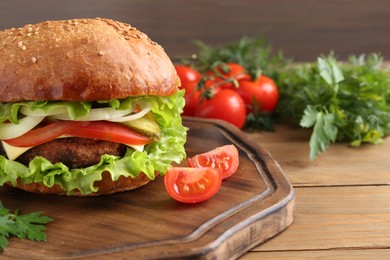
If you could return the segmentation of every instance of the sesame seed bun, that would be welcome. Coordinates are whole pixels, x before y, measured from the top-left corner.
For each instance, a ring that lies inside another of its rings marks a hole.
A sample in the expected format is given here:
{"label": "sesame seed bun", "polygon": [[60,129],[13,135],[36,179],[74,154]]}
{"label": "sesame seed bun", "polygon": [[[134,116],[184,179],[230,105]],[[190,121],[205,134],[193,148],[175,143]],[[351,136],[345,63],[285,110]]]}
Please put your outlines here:
{"label": "sesame seed bun", "polygon": [[145,34],[128,24],[107,19],[80,19],[56,21],[48,21],[15,29],[10,29],[0,32],[0,82],[0,102],[47,100],[88,101],[116,99],[141,95],[170,95],[177,91],[180,81],[171,61],[161,46],[154,42]]}

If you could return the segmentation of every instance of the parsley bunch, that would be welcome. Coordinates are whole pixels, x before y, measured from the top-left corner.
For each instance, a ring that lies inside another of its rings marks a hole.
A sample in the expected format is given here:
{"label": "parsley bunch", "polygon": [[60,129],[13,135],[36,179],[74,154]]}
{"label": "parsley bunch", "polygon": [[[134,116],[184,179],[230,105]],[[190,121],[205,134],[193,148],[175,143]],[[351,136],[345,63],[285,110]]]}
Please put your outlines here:
{"label": "parsley bunch", "polygon": [[46,229],[44,225],[45,224],[53,220],[52,218],[46,216],[42,216],[40,212],[35,212],[27,214],[19,214],[19,211],[17,210],[13,213],[6,209],[0,201],[0,250],[8,246],[8,238],[11,236],[15,236],[21,239],[26,239],[38,241],[46,241],[46,236],[45,231]]}
{"label": "parsley bunch", "polygon": [[329,144],[338,141],[348,141],[354,148],[364,143],[378,144],[382,142],[385,135],[390,133],[390,81],[389,72],[382,69],[382,56],[375,54],[356,56],[350,57],[349,61],[344,63],[338,62],[333,54],[326,56],[319,57],[316,63],[294,66],[279,73],[276,80],[280,91],[281,96],[277,110],[279,119],[288,120],[303,127],[313,128],[310,140],[310,158],[314,159],[321,153],[327,150]]}

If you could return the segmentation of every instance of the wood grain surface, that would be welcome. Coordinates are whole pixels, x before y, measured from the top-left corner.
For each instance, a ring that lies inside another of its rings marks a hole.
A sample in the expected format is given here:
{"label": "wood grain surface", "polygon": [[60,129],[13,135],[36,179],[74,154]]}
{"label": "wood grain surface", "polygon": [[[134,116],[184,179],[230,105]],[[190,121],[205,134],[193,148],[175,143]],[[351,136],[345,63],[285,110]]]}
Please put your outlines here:
{"label": "wood grain surface", "polygon": [[390,164],[389,160],[390,142],[390,137],[386,138],[382,145],[364,145],[359,148],[351,148],[345,143],[332,144],[327,152],[313,161],[309,160],[309,131],[287,125],[277,125],[275,132],[259,132],[247,133],[251,138],[268,150],[281,165],[296,191],[296,210],[293,224],[283,233],[263,244],[254,248],[242,257],[243,260],[256,259],[390,259]]}
{"label": "wood grain surface", "polygon": [[127,22],[144,31],[153,39],[161,44],[172,58],[181,55],[190,55],[196,50],[192,40],[201,40],[213,45],[223,44],[229,41],[238,39],[243,36],[262,36],[278,50],[282,50],[288,57],[294,57],[296,61],[309,60],[311,61],[321,54],[328,53],[333,50],[341,59],[353,54],[358,54],[368,52],[380,52],[386,57],[390,57],[390,3],[386,0],[332,0],[322,1],[300,0],[243,0],[239,1],[231,0],[216,0],[212,1],[200,0],[167,0],[163,1],[145,0],[74,0],[70,1],[56,0],[36,0],[32,1],[18,0],[1,0],[0,5],[0,29],[19,26],[29,23],[34,23],[44,20],[67,19],[82,17],[105,17]]}
{"label": "wood grain surface", "polygon": [[42,243],[15,239],[11,239],[9,247],[4,250],[0,257],[33,258],[45,259],[58,258],[91,258],[95,257],[146,259],[156,258],[225,259],[237,258],[258,244],[278,234],[292,223],[295,204],[295,193],[279,165],[264,148],[251,142],[243,132],[226,123],[187,118],[184,123],[189,129],[186,150],[189,157],[228,144],[234,144],[239,149],[240,163],[238,171],[224,182],[219,192],[214,197],[203,203],[189,205],[176,202],[167,194],[161,177],[146,186],[133,191],[97,197],[87,198],[33,194],[8,187],[0,187],[0,197],[3,204],[13,210],[17,208],[27,211],[43,211],[55,220],[47,225],[48,242]]}

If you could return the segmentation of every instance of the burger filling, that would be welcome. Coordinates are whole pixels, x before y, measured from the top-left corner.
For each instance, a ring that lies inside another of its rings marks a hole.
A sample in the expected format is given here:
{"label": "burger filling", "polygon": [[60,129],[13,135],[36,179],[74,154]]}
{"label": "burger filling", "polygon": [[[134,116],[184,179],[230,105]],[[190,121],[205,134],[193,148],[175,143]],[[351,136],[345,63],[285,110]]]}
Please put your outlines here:
{"label": "burger filling", "polygon": [[116,181],[120,176],[135,177],[144,172],[150,179],[154,179],[156,171],[163,175],[173,162],[179,163],[185,156],[184,145],[186,138],[186,130],[182,125],[180,114],[184,105],[183,90],[171,96],[150,96],[130,97],[125,99],[93,102],[46,101],[30,102],[0,103],[0,137],[2,145],[0,149],[0,185],[7,183],[16,184],[18,180],[26,184],[34,182],[41,183],[49,187],[55,184],[59,185],[70,194],[75,190],[87,194],[97,191],[94,182],[102,179],[102,173],[106,171],[110,173],[112,180]]}

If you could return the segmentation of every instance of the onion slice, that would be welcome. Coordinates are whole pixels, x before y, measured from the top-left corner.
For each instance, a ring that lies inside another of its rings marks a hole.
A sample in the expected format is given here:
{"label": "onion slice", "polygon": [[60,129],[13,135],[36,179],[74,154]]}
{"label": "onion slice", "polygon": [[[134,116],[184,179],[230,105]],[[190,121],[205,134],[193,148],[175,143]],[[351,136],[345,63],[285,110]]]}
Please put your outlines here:
{"label": "onion slice", "polygon": [[[75,121],[95,121],[108,120],[112,118],[115,118],[122,117],[132,112],[132,109],[122,110],[117,110],[113,108],[109,107],[105,108],[97,108],[91,109],[88,114],[88,115],[75,119]],[[68,113],[61,113],[63,114],[58,114],[51,117],[51,118],[55,119],[64,120],[74,120],[72,119],[71,119]]]}
{"label": "onion slice", "polygon": [[46,116],[27,116],[19,120],[19,124],[8,123],[4,123],[0,124],[0,139],[3,140],[14,138],[15,138],[22,135],[26,133],[32,129],[40,123],[45,117]]}
{"label": "onion slice", "polygon": [[134,114],[133,114],[126,116],[115,118],[109,119],[106,121],[117,122],[122,122],[134,120],[138,119],[142,117],[148,113],[151,109],[151,107],[150,105],[146,105],[141,111]]}

